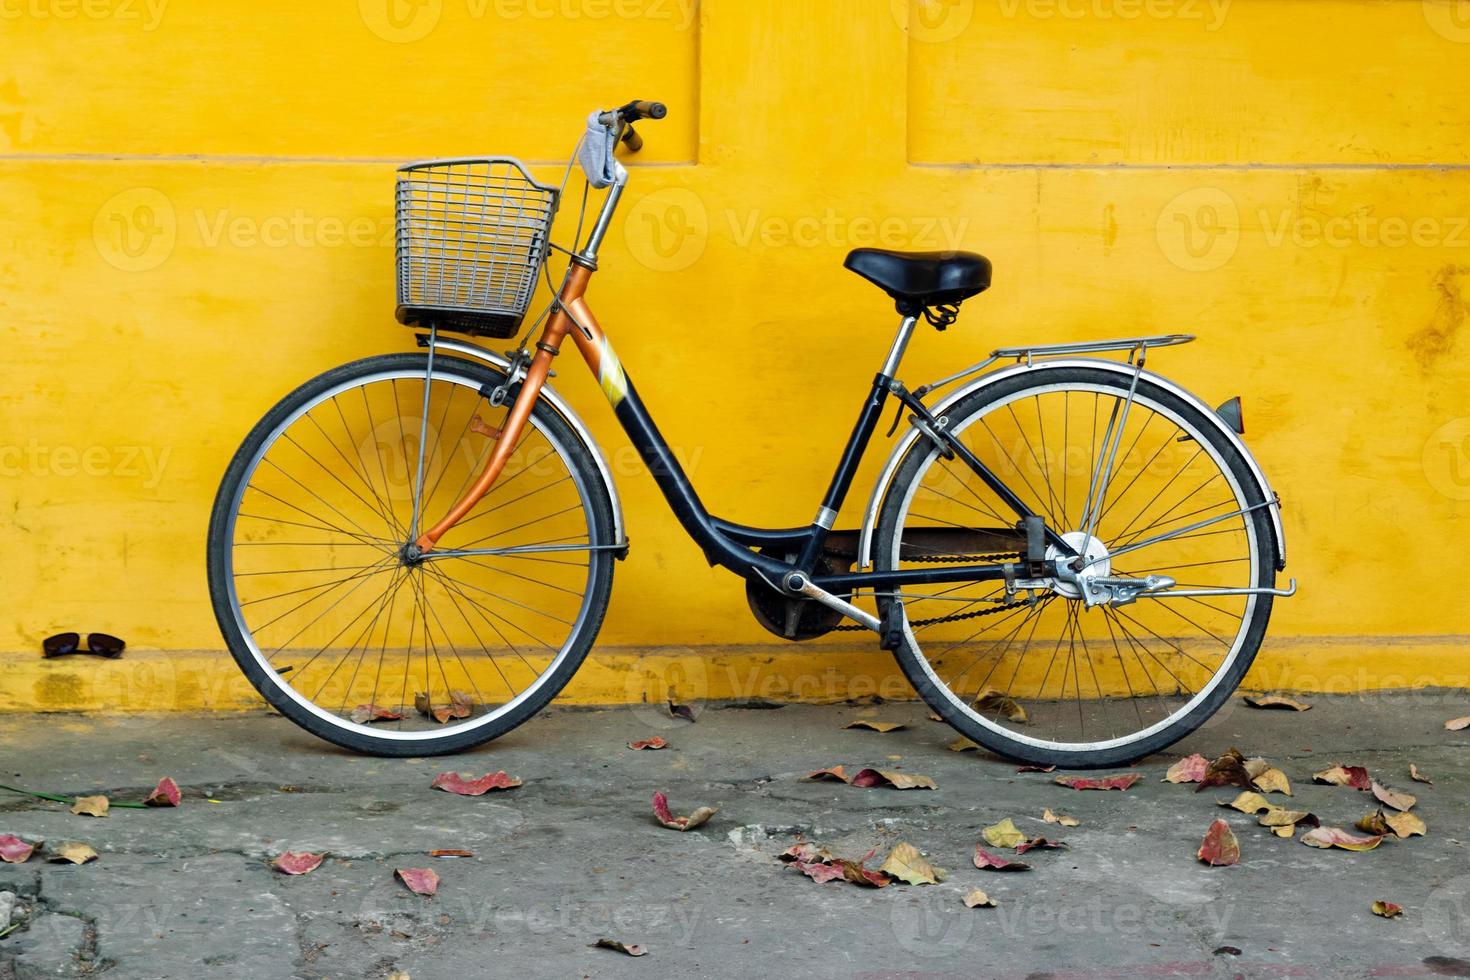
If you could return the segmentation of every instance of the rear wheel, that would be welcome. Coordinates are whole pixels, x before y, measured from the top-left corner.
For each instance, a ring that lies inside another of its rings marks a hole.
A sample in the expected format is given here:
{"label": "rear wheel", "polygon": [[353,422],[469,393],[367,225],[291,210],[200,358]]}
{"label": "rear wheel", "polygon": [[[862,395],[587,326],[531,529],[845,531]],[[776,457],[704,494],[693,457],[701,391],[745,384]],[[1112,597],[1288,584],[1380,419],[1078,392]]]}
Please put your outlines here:
{"label": "rear wheel", "polygon": [[[1075,768],[1112,766],[1144,757],[1175,742],[1207,720],[1236,689],[1260,646],[1272,606],[1270,595],[1140,596],[1133,604],[1086,606],[1076,586],[1054,580],[1050,587],[1009,596],[1003,582],[987,581],[903,589],[879,598],[880,608],[901,602],[905,622],[897,659],[922,698],[959,732],[993,751],[1024,762]],[[1057,365],[1024,372],[981,389],[946,411],[950,430],[1075,549],[1083,542],[1098,571],[1116,577],[1167,576],[1178,590],[1273,587],[1276,555],[1263,491],[1242,451],[1196,405],[1144,376],[1124,417],[1130,377],[1080,365]],[[875,564],[881,569],[929,567],[950,557],[900,545],[935,529],[1013,527],[1017,517],[977,475],[921,438],[902,460],[881,509],[875,537]],[[1114,442],[1117,446],[1105,491],[1096,493],[1094,479]]]}
{"label": "rear wheel", "polygon": [[552,700],[577,670],[594,640],[608,603],[614,557],[612,505],[589,448],[545,402],[537,405],[509,462],[491,492],[421,561],[404,555],[414,529],[435,522],[458,500],[483,467],[507,409],[493,409],[482,393],[505,380],[499,371],[460,359],[437,357],[432,381],[426,384],[426,356],[405,354],[371,358],[332,370],[291,393],[256,426],[231,462],[216,500],[209,535],[209,578],[214,611],[232,653],[249,680],[273,706],[306,730],[349,749],[382,755],[413,756],[455,752],[495,738],[528,719]]}

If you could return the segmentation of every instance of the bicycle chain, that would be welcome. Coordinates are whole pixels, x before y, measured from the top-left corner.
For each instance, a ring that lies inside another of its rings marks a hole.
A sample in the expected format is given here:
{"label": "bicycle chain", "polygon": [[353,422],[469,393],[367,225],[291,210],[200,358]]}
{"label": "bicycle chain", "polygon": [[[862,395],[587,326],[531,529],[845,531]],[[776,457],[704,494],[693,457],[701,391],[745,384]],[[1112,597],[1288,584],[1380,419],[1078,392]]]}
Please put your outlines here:
{"label": "bicycle chain", "polygon": [[[985,609],[967,613],[959,613],[925,619],[909,621],[909,627],[918,628],[945,623],[970,620],[997,614],[1032,604],[1031,600],[1023,600],[1001,605],[991,609]],[[934,563],[977,563],[1002,559],[1013,559],[1018,556],[1014,553],[986,555],[936,556],[925,560]],[[859,624],[842,624],[832,628],[831,632],[848,632],[867,631],[869,627]]]}

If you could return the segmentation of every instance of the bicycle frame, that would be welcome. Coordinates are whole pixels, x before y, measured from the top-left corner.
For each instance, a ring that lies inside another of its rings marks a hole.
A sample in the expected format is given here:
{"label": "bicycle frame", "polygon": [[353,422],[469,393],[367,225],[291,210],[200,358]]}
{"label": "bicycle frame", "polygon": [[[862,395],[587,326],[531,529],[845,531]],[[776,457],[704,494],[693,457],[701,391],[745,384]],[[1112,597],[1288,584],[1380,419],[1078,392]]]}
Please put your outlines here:
{"label": "bicycle frame", "polygon": [[[1008,575],[1008,562],[820,575],[814,573],[890,394],[913,413],[917,425],[946,451],[954,453],[1014,511],[1019,522],[1038,516],[958,439],[949,435],[920,399],[896,379],[896,372],[918,322],[915,316],[904,317],[882,369],[877,373],[813,522],[806,527],[777,529],[752,527],[718,518],[709,512],[653,420],[585,297],[597,262],[597,253],[626,182],[626,176],[613,185],[585,249],[572,255],[571,264],[508,413],[495,448],[479,478],[440,521],[417,537],[415,547],[425,554],[489,492],[508,461],[568,335],[597,379],[614,412],[686,532],[704,550],[707,560],[747,579],[759,580],[789,595],[808,583],[824,594],[849,595],[860,589],[890,589],[914,585],[999,580]],[[1078,554],[1053,528],[1046,527],[1046,542],[1065,558]],[[795,561],[781,562],[755,549],[776,549],[797,555]],[[871,626],[877,621],[866,615],[863,621]]]}

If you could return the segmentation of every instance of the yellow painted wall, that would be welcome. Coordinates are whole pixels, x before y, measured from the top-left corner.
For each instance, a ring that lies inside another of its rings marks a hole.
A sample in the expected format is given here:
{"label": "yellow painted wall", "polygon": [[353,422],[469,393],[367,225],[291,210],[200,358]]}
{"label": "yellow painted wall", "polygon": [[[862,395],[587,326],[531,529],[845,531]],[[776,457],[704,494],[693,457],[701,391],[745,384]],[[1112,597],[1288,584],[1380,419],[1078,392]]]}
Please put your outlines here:
{"label": "yellow painted wall", "polygon": [[[0,579],[0,652],[33,659],[41,636],[66,628],[119,632],[139,651],[219,651],[202,558],[209,505],[228,458],[255,419],[300,381],[350,358],[411,347],[392,315],[391,190],[395,163],[434,156],[514,152],[556,177],[588,111],[638,97],[668,101],[670,119],[653,125],[592,297],[629,370],[714,511],[752,524],[808,521],[893,323],[888,302],[839,266],[851,246],[974,247],[995,261],[995,286],[946,334],[923,333],[905,368],[914,385],[1008,344],[1183,330],[1202,338],[1151,363],[1212,401],[1244,395],[1250,443],[1282,496],[1297,599],[1279,603],[1254,684],[1339,689],[1468,681],[1464,587],[1455,558],[1470,542],[1470,361],[1463,332],[1470,289],[1470,2],[1456,0],[506,0],[0,0]],[[634,553],[620,569],[602,650],[657,647],[756,663],[779,648],[747,615],[739,582],[708,567],[680,531],[587,377],[566,361],[558,385],[585,410],[622,483]],[[584,682],[585,697],[615,696],[625,685],[604,671]],[[871,674],[849,639],[824,651]],[[708,689],[758,695],[756,682],[722,679]],[[842,521],[860,518],[860,491]]]}

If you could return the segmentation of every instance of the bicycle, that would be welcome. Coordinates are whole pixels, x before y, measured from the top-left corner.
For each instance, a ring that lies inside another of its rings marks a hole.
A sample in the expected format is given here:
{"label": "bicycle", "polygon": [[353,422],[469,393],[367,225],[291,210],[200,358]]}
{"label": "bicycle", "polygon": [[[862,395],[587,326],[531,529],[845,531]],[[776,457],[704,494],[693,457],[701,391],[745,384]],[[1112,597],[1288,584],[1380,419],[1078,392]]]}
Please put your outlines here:
{"label": "bicycle", "polygon": [[[991,263],[979,254],[853,250],[844,264],[892,298],[901,321],[811,524],[793,528],[750,527],[711,515],[664,439],[585,297],[629,175],[615,154],[643,146],[634,124],[666,116],[662,103],[636,102],[592,116],[560,187],[539,183],[519,161],[503,157],[429,161],[401,168],[397,185],[398,321],[415,329],[420,352],[371,357],[330,370],[285,397],[252,430],[230,464],[211,514],[208,578],[219,627],[243,672],[271,705],[306,730],[348,749],[393,757],[453,753],[505,734],[546,706],[572,677],[600,632],[615,564],[629,552],[616,485],[587,428],[547,381],[568,337],[589,367],[683,528],[711,562],[743,577],[752,614],[771,633],[800,642],[841,630],[869,631],[894,655],[919,697],[961,734],[1000,754],[1034,764],[1086,768],[1129,762],[1164,748],[1205,722],[1234,691],[1261,645],[1275,598],[1296,592],[1275,584],[1286,563],[1279,500],[1245,446],[1238,398],[1216,409],[1144,366],[1150,352],[1194,340],[1181,334],[998,349],[978,365],[910,391],[897,371],[920,321],[944,331],[991,281]],[[834,527],[859,465],[891,401],[898,405],[890,435],[903,426],[857,530]],[[551,242],[551,227],[577,162],[587,183],[570,248]],[[504,357],[466,338],[515,338],[542,278],[555,297]],[[568,257],[559,287],[550,272],[552,250]],[[606,194],[584,238],[592,191]]]}

